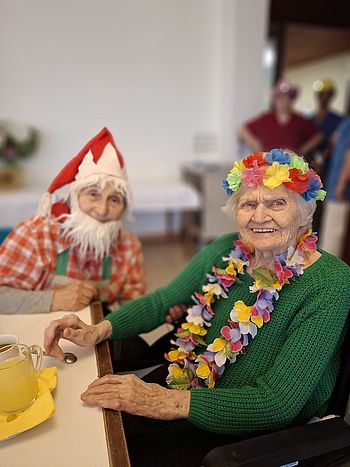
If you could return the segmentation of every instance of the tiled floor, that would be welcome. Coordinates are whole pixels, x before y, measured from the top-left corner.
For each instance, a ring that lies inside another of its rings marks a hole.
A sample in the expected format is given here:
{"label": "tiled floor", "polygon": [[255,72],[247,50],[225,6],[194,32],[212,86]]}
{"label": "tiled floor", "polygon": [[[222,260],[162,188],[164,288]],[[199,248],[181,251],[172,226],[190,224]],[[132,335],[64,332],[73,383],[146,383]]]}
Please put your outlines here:
{"label": "tiled floor", "polygon": [[[185,250],[181,242],[175,241],[170,241],[157,244],[144,244],[143,249],[148,290],[148,291],[152,291],[161,286],[166,284],[178,274],[187,263],[190,258],[185,252]],[[151,343],[159,337],[173,328],[165,323],[164,325],[149,333],[142,335],[147,342]]]}

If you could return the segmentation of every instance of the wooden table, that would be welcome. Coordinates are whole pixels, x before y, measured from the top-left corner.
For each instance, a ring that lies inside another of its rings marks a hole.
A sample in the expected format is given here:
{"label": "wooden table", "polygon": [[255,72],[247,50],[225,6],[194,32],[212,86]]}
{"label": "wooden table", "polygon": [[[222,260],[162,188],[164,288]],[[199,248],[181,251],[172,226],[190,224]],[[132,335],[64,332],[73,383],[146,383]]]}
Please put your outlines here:
{"label": "wooden table", "polygon": [[[43,423],[10,439],[0,442],[0,465],[8,467],[37,467],[45,465],[52,467],[130,467],[120,412],[85,406],[80,399],[80,395],[91,381],[98,377],[112,372],[112,368],[107,341],[98,344],[95,348],[80,348],[62,339],[62,350],[74,352],[78,357],[76,364],[68,365],[48,357],[43,357],[43,367],[58,366],[58,383],[53,395],[56,408],[55,414]],[[20,342],[30,345],[35,344],[42,345],[44,329],[52,319],[60,318],[66,312],[56,312],[47,314],[27,315],[0,315],[0,332],[17,334]],[[99,303],[94,303],[77,314],[85,323],[96,323],[102,319],[102,309]]]}

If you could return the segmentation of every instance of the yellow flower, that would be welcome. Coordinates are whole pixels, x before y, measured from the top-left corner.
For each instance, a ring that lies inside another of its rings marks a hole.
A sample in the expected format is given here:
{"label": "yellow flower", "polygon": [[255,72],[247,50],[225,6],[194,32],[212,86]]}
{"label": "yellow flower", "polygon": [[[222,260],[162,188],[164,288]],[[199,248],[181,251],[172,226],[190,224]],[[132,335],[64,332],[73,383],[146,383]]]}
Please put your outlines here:
{"label": "yellow flower", "polygon": [[212,375],[210,375],[209,379],[208,388],[210,389],[214,388],[215,384],[215,381]]}
{"label": "yellow flower", "polygon": [[242,171],[246,169],[246,168],[242,160],[238,161],[237,160],[234,164],[234,168],[235,168],[242,172]]}
{"label": "yellow flower", "polygon": [[290,181],[289,174],[289,167],[286,165],[282,165],[277,162],[273,162],[272,165],[267,168],[265,172],[265,177],[263,180],[263,184],[268,188],[272,190],[278,187],[284,182]]}
{"label": "yellow flower", "polygon": [[242,271],[243,267],[243,262],[240,260],[238,258],[235,262],[235,266],[237,270],[238,274],[239,273]]}
{"label": "yellow flower", "polygon": [[181,325],[182,329],[187,329],[191,332],[190,333],[202,336],[206,334],[208,332],[201,326],[188,322]]}
{"label": "yellow flower", "polygon": [[196,370],[196,373],[199,377],[204,379],[208,377],[210,373],[210,369],[207,363],[202,363],[199,365],[198,366]]}
{"label": "yellow flower", "polygon": [[252,306],[248,306],[244,304],[244,302],[240,300],[240,301],[235,302],[234,307],[235,312],[236,310],[236,315],[237,319],[241,322],[248,322],[250,318]]}
{"label": "yellow flower", "polygon": [[235,265],[234,265],[232,260],[229,261],[229,265],[230,266],[226,267],[225,271],[229,274],[233,276],[236,276],[237,272],[236,273]]}
{"label": "yellow flower", "polygon": [[[273,289],[274,288],[278,291],[282,289],[282,285],[277,281],[276,282],[272,284]],[[287,282],[289,281],[285,282],[285,283],[289,283]]]}
{"label": "yellow flower", "polygon": [[251,319],[251,323],[252,322],[258,326],[259,328],[263,326],[263,320],[262,316],[253,317],[252,315]]}
{"label": "yellow flower", "polygon": [[173,350],[169,352],[168,353],[168,358],[172,361],[182,360],[186,358],[186,353],[178,351],[179,350]]}
{"label": "yellow flower", "polygon": [[172,377],[177,379],[178,378],[182,378],[184,376],[184,372],[182,368],[181,368],[177,365],[172,365],[171,371],[172,373]]}
{"label": "yellow flower", "polygon": [[226,346],[227,345],[227,341],[221,338],[216,338],[213,343],[212,345],[214,352],[218,352],[223,351],[223,350]]}

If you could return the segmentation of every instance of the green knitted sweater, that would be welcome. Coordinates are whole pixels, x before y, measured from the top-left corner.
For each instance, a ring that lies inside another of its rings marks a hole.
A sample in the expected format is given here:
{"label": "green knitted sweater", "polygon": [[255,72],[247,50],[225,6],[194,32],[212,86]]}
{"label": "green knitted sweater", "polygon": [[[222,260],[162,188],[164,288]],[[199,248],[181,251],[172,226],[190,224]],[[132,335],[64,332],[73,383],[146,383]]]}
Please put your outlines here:
{"label": "green knitted sweater", "polygon": [[[203,388],[191,390],[189,421],[203,429],[219,433],[241,434],[274,430],[307,420],[314,416],[323,416],[339,370],[340,358],[340,347],[344,336],[346,319],[350,306],[350,267],[339,259],[321,250],[322,256],[317,261],[307,268],[299,278],[293,278],[282,289],[269,323],[260,328],[257,335],[248,345],[245,354],[238,357],[235,363],[226,365],[225,372],[217,382],[214,389]],[[169,307],[181,303],[190,304],[193,291],[201,291],[202,285],[207,283],[206,273],[211,271],[213,265],[220,267],[224,266],[222,259],[232,248],[237,235],[229,234],[218,239],[198,253],[178,276],[166,286],[128,304],[106,317],[111,323],[113,328],[112,339],[130,337],[153,329],[163,323]],[[242,280],[231,287],[228,299],[221,299],[214,305],[215,315],[205,341],[210,344],[219,335],[221,327],[225,325],[234,302],[241,299],[248,305],[255,303],[256,295],[249,292],[249,286],[253,284],[252,278],[246,274],[238,276]]]}

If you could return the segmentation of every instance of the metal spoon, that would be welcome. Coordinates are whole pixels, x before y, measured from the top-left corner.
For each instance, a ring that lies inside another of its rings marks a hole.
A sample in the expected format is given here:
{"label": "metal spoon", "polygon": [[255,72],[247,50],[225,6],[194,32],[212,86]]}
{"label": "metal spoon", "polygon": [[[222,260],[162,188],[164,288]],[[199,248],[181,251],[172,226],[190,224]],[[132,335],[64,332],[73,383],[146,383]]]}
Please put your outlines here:
{"label": "metal spoon", "polygon": [[[72,364],[76,362],[78,358],[77,357],[76,355],[70,352],[64,352],[64,357],[63,362],[67,364]],[[48,352],[43,351],[43,355],[45,356],[54,358],[58,359],[58,357],[57,357],[52,354],[46,353]],[[60,358],[59,360],[61,361]]]}

